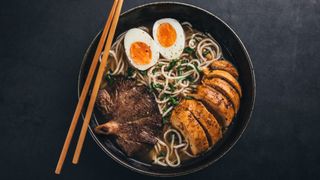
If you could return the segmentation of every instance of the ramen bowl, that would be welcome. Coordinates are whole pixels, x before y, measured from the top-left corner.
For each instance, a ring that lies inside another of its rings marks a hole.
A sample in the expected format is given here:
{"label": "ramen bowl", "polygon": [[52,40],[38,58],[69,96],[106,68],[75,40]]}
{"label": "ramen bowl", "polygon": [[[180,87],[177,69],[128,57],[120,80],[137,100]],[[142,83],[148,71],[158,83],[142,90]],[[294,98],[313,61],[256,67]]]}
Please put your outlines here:
{"label": "ramen bowl", "polygon": [[[204,168],[216,162],[230,150],[241,136],[245,130],[249,122],[253,110],[255,98],[255,91],[256,87],[253,67],[248,53],[243,43],[233,30],[224,22],[219,18],[210,12],[195,6],[187,4],[174,2],[160,2],[142,5],[129,10],[123,13],[120,17],[115,37],[131,28],[142,26],[149,26],[158,19],[170,17],[178,20],[181,22],[186,21],[191,23],[195,29],[211,34],[221,46],[225,58],[232,62],[239,71],[239,80],[243,93],[241,100],[240,108],[237,115],[222,138],[212,149],[198,157],[184,162],[178,167],[173,168],[163,167],[145,163],[127,156],[108,138],[96,135],[92,130],[98,125],[99,113],[96,108],[90,122],[89,131],[91,135],[101,149],[111,158],[125,167],[140,173],[153,176],[179,176],[195,172]],[[81,92],[101,34],[101,31],[93,40],[86,52],[80,70],[78,82],[78,92]]]}

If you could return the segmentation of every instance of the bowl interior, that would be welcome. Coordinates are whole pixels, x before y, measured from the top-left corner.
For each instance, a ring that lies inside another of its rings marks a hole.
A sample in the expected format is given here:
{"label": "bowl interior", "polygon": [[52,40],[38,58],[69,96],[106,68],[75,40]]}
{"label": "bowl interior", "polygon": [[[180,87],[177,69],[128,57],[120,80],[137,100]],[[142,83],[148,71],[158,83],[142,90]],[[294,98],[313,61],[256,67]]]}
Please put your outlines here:
{"label": "bowl interior", "polygon": [[[177,168],[164,168],[150,165],[128,157],[124,154],[107,138],[102,136],[98,136],[93,133],[91,129],[95,127],[98,123],[100,118],[99,112],[95,109],[90,124],[90,133],[100,147],[112,158],[121,164],[140,173],[157,176],[177,176],[193,172],[201,169],[216,161],[221,157],[234,145],[245,129],[250,118],[254,103],[255,91],[255,83],[254,74],[250,58],[244,46],[232,29],[221,20],[212,14],[202,9],[190,5],[179,3],[153,3],[137,7],[122,14],[120,18],[115,37],[129,29],[140,26],[147,26],[159,19],[168,17],[177,19],[181,22],[186,21],[190,22],[195,28],[201,31],[210,33],[218,42],[221,46],[225,58],[231,61],[238,68],[239,74],[239,81],[243,90],[243,94],[239,111],[231,126],[220,141],[209,151],[201,156],[190,161],[183,162],[181,166]],[[81,92],[101,34],[100,32],[94,39],[88,49],[84,57],[79,76],[79,92]]]}

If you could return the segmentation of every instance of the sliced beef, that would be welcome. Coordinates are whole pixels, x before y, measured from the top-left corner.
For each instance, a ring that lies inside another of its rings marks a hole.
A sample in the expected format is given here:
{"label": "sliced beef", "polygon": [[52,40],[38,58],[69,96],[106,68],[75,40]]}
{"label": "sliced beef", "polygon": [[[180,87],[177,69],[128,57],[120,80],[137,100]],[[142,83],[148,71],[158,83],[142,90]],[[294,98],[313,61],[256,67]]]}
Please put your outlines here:
{"label": "sliced beef", "polygon": [[137,152],[142,149],[146,149],[149,148],[148,145],[137,142],[124,139],[120,137],[117,137],[116,140],[116,142],[122,151],[124,151],[128,156],[132,156]]}
{"label": "sliced beef", "polygon": [[160,117],[152,116],[148,116],[150,117],[145,117],[137,120],[124,122],[120,122],[113,120],[109,121],[106,123],[96,127],[96,132],[107,135],[115,135],[120,137],[126,140],[129,140],[142,143],[155,144],[157,140],[153,137],[157,136],[156,131],[154,131],[154,129],[158,129],[160,124],[155,121]]}
{"label": "sliced beef", "polygon": [[102,113],[106,115],[110,115],[114,118],[112,119],[123,122],[135,120],[140,118],[149,116],[153,114],[160,114],[156,103],[152,94],[148,92],[147,88],[143,86],[137,86],[135,80],[128,80],[124,78],[116,77],[113,85],[99,91],[99,95],[97,98],[97,104]]}
{"label": "sliced beef", "polygon": [[153,145],[157,142],[156,138],[161,131],[161,116],[154,98],[152,94],[148,91],[146,87],[141,86],[137,86],[135,81],[117,77],[113,85],[99,91],[96,104],[98,108],[104,115],[109,116],[110,121],[95,128],[96,133],[107,135],[114,135],[116,138],[116,142],[123,151],[130,157],[147,146]]}

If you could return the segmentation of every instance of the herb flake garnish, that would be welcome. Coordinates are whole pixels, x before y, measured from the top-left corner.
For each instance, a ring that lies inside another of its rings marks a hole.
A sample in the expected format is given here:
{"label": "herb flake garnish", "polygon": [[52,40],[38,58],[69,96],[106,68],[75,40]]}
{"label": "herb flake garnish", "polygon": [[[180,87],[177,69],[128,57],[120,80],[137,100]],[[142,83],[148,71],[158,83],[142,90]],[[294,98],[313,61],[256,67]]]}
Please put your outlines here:
{"label": "herb flake garnish", "polygon": [[109,83],[108,84],[112,86],[113,85],[115,80],[114,81],[114,77],[110,74],[106,74],[105,76],[105,80]]}
{"label": "herb flake garnish", "polygon": [[177,63],[178,61],[179,60],[176,59],[172,60],[169,64],[169,66],[165,69],[168,71],[169,71],[174,68],[174,67]]}

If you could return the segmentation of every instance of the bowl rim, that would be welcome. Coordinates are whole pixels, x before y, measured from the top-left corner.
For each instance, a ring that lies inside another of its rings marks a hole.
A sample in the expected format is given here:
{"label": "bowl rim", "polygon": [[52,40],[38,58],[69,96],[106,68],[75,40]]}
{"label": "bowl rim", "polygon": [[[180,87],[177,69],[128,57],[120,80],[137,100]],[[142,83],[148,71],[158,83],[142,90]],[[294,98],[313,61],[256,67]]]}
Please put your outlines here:
{"label": "bowl rim", "polygon": [[[138,168],[128,163],[124,162],[116,156],[114,155],[102,144],[94,133],[91,127],[89,125],[88,127],[90,134],[93,139],[104,152],[115,161],[125,167],[133,171],[141,174],[146,175],[157,177],[174,177],[181,176],[193,173],[202,170],[216,162],[232,149],[237,142],[239,140],[246,129],[251,119],[253,111],[255,105],[256,91],[256,83],[254,70],[252,62],[248,52],[246,48],[240,38],[237,34],[228,24],[218,17],[209,11],[192,4],[187,3],[170,1],[164,2],[154,2],[142,4],[129,9],[122,13],[121,12],[120,18],[125,15],[130,13],[135,10],[149,6],[166,4],[171,5],[177,5],[184,6],[197,9],[215,18],[227,27],[235,36],[241,47],[242,48],[247,60],[248,60],[252,84],[252,96],[250,102],[251,108],[249,112],[249,116],[240,132],[239,136],[237,136],[231,144],[224,152],[217,156],[217,158],[202,165],[185,171],[169,173],[149,172]],[[101,29],[95,36],[86,50],[80,66],[80,70],[78,76],[78,97],[79,99],[82,89],[80,88],[81,82],[81,76],[83,68],[84,68],[87,57],[95,41],[101,33]],[[85,114],[81,113],[82,120]]]}

